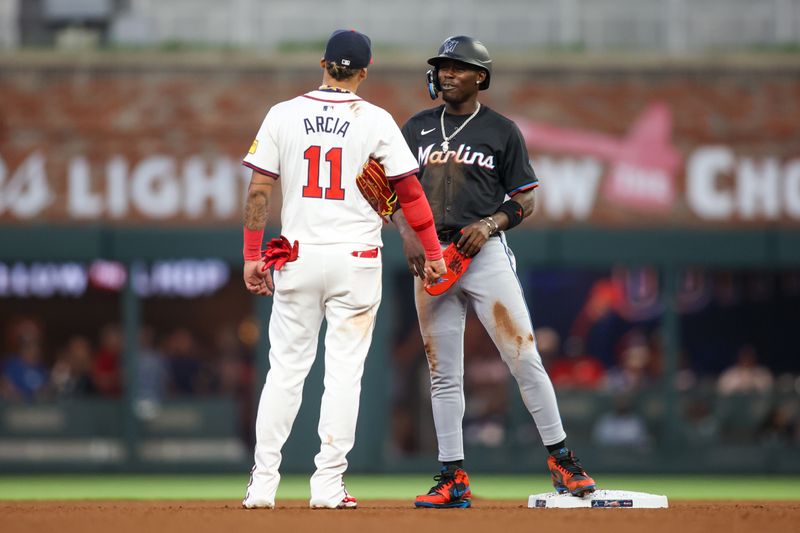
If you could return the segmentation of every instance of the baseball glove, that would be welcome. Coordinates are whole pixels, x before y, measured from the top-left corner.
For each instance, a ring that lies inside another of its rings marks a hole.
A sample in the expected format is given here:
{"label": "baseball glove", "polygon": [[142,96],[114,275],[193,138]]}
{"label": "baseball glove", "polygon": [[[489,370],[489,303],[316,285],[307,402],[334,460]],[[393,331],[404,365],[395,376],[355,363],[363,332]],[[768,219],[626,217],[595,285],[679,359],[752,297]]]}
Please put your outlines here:
{"label": "baseball glove", "polygon": [[434,297],[443,294],[459,280],[466,271],[472,261],[473,257],[468,257],[461,253],[456,246],[454,241],[443,251],[443,256],[447,269],[446,274],[433,284],[429,286],[425,287],[426,292]]}
{"label": "baseball glove", "polygon": [[285,263],[295,261],[298,257],[298,251],[299,245],[296,239],[292,245],[285,236],[281,235],[280,237],[271,239],[262,253],[264,260],[264,264],[262,271],[274,266],[275,270],[281,270]]}
{"label": "baseball glove", "polygon": [[377,160],[370,158],[365,164],[356,179],[357,186],[364,197],[371,206],[381,217],[385,223],[388,223],[387,217],[395,212],[397,204],[397,196],[395,192],[392,188],[387,178],[383,167]]}

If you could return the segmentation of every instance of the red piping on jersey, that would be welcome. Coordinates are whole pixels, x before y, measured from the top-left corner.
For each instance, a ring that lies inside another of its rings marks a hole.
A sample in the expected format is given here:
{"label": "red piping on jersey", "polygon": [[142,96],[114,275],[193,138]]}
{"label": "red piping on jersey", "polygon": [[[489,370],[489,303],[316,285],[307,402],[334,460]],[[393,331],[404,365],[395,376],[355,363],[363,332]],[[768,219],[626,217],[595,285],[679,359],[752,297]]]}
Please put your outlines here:
{"label": "red piping on jersey", "polygon": [[536,188],[539,186],[539,185],[538,181],[534,183],[523,187],[508,194],[511,198],[512,197],[519,193],[524,192],[531,189]]}
{"label": "red piping on jersey", "polygon": [[329,103],[347,103],[363,101],[363,100],[359,98],[347,100],[335,100],[323,99],[306,95],[302,95],[303,97],[317,101]]}
{"label": "red piping on jersey", "polygon": [[242,164],[247,167],[260,173],[275,179],[279,179],[279,175],[277,174],[263,169],[246,161],[243,161]]}
{"label": "red piping on jersey", "polygon": [[387,180],[392,181],[394,181],[402,179],[418,173],[419,169],[417,168],[415,169],[410,171],[396,176],[387,176]]}

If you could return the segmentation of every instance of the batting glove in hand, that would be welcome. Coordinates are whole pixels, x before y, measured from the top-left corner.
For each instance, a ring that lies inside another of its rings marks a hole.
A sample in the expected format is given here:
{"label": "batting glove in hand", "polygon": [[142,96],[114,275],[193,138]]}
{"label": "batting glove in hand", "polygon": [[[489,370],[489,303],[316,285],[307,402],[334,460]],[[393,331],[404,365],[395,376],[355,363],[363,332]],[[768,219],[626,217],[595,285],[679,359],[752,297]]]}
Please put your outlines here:
{"label": "batting glove in hand", "polygon": [[298,257],[298,253],[299,245],[296,239],[292,245],[285,236],[281,235],[280,237],[271,239],[267,244],[266,248],[262,253],[264,257],[264,265],[261,270],[266,270],[273,266],[277,270],[281,270],[285,263],[295,261]]}

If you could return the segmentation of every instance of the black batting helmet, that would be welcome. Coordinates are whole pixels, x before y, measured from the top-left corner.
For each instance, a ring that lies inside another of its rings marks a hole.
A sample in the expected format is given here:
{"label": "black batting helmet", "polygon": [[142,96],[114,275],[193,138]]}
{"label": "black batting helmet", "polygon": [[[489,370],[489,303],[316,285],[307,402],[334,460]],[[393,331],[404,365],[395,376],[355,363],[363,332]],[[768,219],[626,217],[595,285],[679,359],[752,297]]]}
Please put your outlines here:
{"label": "black batting helmet", "polygon": [[486,79],[479,86],[479,90],[484,90],[488,88],[490,84],[491,70],[492,61],[486,47],[478,40],[468,36],[461,35],[447,38],[440,47],[437,56],[428,59],[428,63],[436,68],[440,62],[449,59],[455,60],[478,67],[486,72]]}

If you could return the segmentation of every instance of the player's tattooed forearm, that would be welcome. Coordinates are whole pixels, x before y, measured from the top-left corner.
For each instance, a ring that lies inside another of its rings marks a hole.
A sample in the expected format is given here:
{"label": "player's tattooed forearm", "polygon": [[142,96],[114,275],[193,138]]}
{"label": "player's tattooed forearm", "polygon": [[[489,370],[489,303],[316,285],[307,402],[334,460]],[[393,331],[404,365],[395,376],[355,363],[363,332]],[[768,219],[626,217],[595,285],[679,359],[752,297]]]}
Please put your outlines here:
{"label": "player's tattooed forearm", "polygon": [[245,209],[244,224],[248,229],[255,230],[263,229],[266,225],[268,214],[268,199],[266,194],[262,191],[251,191],[248,193]]}

